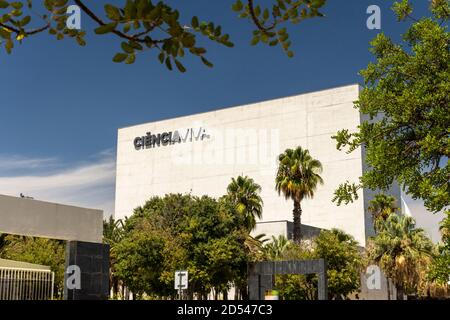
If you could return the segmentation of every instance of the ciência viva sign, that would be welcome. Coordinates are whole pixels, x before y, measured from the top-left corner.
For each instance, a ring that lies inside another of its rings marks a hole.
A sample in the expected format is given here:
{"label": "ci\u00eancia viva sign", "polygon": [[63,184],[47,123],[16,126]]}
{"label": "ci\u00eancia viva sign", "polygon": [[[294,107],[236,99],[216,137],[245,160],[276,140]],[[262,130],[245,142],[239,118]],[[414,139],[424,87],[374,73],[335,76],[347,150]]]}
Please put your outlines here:
{"label": "ci\u00eancia viva sign", "polygon": [[134,146],[136,150],[139,150],[164,146],[173,145],[178,143],[182,143],[198,141],[211,138],[206,132],[206,128],[201,127],[197,129],[193,128],[189,128],[184,130],[177,130],[166,132],[154,134],[151,132],[147,132],[145,136],[136,137],[134,140]]}

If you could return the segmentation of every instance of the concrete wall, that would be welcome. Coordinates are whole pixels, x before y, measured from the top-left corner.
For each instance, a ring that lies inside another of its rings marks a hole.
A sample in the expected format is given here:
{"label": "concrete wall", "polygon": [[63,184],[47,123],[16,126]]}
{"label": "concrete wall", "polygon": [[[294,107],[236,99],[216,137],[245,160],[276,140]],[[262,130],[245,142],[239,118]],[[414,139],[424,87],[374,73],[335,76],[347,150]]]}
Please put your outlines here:
{"label": "concrete wall", "polygon": [[[267,235],[263,238],[272,241],[272,236],[277,238],[281,235],[287,238],[292,240],[293,236],[293,222],[285,220],[283,221],[261,221],[257,223],[255,229],[251,233],[252,236],[257,236],[263,234]],[[321,229],[314,227],[302,224],[301,229],[302,239],[312,239],[320,234]]]}
{"label": "concrete wall", "polygon": [[[312,156],[322,162],[324,170],[322,176],[326,184],[319,187],[313,200],[305,200],[302,204],[303,210],[302,223],[316,227],[328,229],[334,227],[342,229],[351,234],[364,246],[366,237],[367,220],[363,193],[361,190],[360,200],[346,206],[337,207],[331,200],[338,185],[347,180],[356,182],[363,171],[362,152],[358,150],[350,154],[338,151],[335,142],[330,137],[344,127],[352,131],[361,123],[360,113],[353,108],[353,102],[358,99],[359,85],[343,87],[193,115],[123,128],[118,131],[116,195],[115,216],[119,218],[131,215],[135,207],[142,205],[153,195],[178,192],[199,195],[206,194],[216,197],[223,195],[232,177],[248,175],[262,186],[262,197],[264,201],[263,221],[278,220],[292,220],[293,203],[279,196],[275,190],[275,179],[278,155],[287,148],[303,147],[309,150]],[[211,138],[200,141],[136,150],[133,143],[135,137],[144,136],[147,132],[158,133],[185,128],[195,128],[204,127]],[[240,131],[238,138],[230,137],[230,132]]]}
{"label": "concrete wall", "polygon": [[437,213],[433,213],[427,210],[424,205],[423,201],[419,200],[414,200],[408,195],[402,192],[402,200],[401,204],[402,210],[405,215],[411,216],[415,219],[417,227],[424,229],[428,237],[430,237],[433,242],[437,243],[442,241],[440,229],[440,222],[446,217],[443,211]]}
{"label": "concrete wall", "polygon": [[272,240],[272,236],[275,236],[276,238],[281,235],[289,239],[292,239],[293,228],[292,227],[291,222],[285,220],[283,221],[262,221],[257,223],[255,229],[251,232],[252,236],[256,236],[258,235],[265,234],[265,239]]}
{"label": "concrete wall", "polygon": [[32,236],[65,240],[76,240],[97,243],[102,243],[103,223],[103,213],[102,211],[34,200],[0,195],[0,232],[12,234]]}

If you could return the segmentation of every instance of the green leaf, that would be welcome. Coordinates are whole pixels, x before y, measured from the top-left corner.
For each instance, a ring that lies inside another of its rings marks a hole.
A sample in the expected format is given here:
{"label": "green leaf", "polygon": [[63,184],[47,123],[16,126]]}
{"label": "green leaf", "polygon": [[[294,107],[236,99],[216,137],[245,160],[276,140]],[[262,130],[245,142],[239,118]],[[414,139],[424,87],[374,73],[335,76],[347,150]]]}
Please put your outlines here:
{"label": "green leaf", "polygon": [[9,3],[7,1],[1,0],[0,1],[0,8],[3,9],[9,7]]}
{"label": "green leaf", "polygon": [[81,37],[76,37],[76,39],[77,43],[81,46],[85,46],[86,45],[86,41]]}
{"label": "green leaf", "polygon": [[25,16],[20,22],[20,26],[23,27],[24,27],[31,21],[31,17],[29,16]]}
{"label": "green leaf", "polygon": [[133,42],[129,42],[129,45],[136,50],[143,50],[143,46],[138,43],[139,42],[131,41]]}
{"label": "green leaf", "polygon": [[6,30],[2,28],[0,28],[0,37],[4,38],[5,39],[10,39],[11,35],[11,33]]}
{"label": "green leaf", "polygon": [[193,47],[194,46],[196,42],[195,40],[195,36],[191,34],[186,34],[181,40],[182,43],[184,47],[189,48]]}
{"label": "green leaf", "polygon": [[158,58],[161,64],[164,63],[165,55],[162,51],[158,56]]}
{"label": "green leaf", "polygon": [[125,63],[128,64],[133,64],[135,61],[135,54],[129,54],[127,58],[125,59]]}
{"label": "green leaf", "polygon": [[22,9],[23,5],[23,3],[19,2],[11,2],[10,5],[15,9]]}
{"label": "green leaf", "polygon": [[243,4],[241,0],[237,0],[232,6],[232,10],[236,12],[238,12],[242,10],[243,8]]}
{"label": "green leaf", "polygon": [[167,57],[165,61],[166,67],[170,70],[172,70],[172,66],[171,62],[170,57]]}
{"label": "green leaf", "polygon": [[183,73],[186,72],[186,68],[183,65],[179,60],[176,59],[174,60],[177,67],[179,71]]}
{"label": "green leaf", "polygon": [[125,8],[125,17],[130,20],[135,18],[137,13],[137,9],[135,4],[134,1],[130,0],[127,0]]}
{"label": "green leaf", "polygon": [[11,18],[9,14],[4,14],[1,18],[1,20],[0,21],[4,23],[5,23],[9,22]]}
{"label": "green leaf", "polygon": [[260,36],[254,36],[252,40],[251,41],[251,45],[254,46],[258,44],[260,40]]}
{"label": "green leaf", "polygon": [[212,68],[213,66],[213,64],[205,58],[204,58],[202,55],[201,60],[203,63],[204,64],[209,67]]}
{"label": "green leaf", "polygon": [[5,48],[8,54],[11,54],[12,48],[13,50],[14,45],[13,41],[10,39],[9,39],[6,41]]}
{"label": "green leaf", "polygon": [[208,51],[204,48],[200,47],[196,48],[192,48],[190,49],[191,53],[195,54],[196,55],[201,55],[207,52]]}
{"label": "green leaf", "polygon": [[198,28],[199,26],[199,21],[197,17],[196,16],[192,17],[192,19],[191,24],[194,29]]}
{"label": "green leaf", "polygon": [[134,48],[126,42],[122,42],[121,45],[122,49],[127,53],[131,54],[134,53]]}
{"label": "green leaf", "polygon": [[125,24],[123,28],[123,32],[126,33],[128,33],[130,31],[131,27],[131,22],[130,24],[129,22]]}
{"label": "green leaf", "polygon": [[259,5],[258,5],[254,8],[254,12],[257,17],[260,16],[261,12],[261,9]]}
{"label": "green leaf", "polygon": [[113,61],[117,63],[123,62],[126,58],[127,60],[128,54],[124,53],[118,53],[113,57]]}
{"label": "green leaf", "polygon": [[112,5],[108,4],[106,4],[105,7],[104,6],[107,15],[110,20],[114,20],[115,21],[120,20],[121,16],[120,14],[120,10],[116,7]]}
{"label": "green leaf", "polygon": [[267,43],[269,39],[268,35],[265,33],[264,32],[261,36],[261,41],[265,43]]}
{"label": "green leaf", "polygon": [[278,43],[278,39],[274,39],[276,40],[272,40],[269,44],[269,46],[276,46]]}
{"label": "green leaf", "polygon": [[105,34],[110,32],[114,30],[117,25],[117,24],[115,21],[114,23],[110,23],[105,25],[103,25],[95,29],[95,33],[98,34]]}
{"label": "green leaf", "polygon": [[21,11],[23,10],[17,9],[16,9],[12,11],[11,12],[12,15],[17,17],[21,16],[23,12]]}

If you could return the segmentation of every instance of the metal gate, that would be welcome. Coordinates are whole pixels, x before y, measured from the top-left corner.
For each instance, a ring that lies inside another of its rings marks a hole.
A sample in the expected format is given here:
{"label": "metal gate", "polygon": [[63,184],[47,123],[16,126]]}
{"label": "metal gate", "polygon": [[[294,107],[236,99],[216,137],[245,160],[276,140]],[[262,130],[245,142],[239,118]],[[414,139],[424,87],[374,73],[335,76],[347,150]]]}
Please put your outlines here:
{"label": "metal gate", "polygon": [[18,268],[0,267],[0,300],[46,300],[53,299],[54,289],[54,273],[49,270]]}

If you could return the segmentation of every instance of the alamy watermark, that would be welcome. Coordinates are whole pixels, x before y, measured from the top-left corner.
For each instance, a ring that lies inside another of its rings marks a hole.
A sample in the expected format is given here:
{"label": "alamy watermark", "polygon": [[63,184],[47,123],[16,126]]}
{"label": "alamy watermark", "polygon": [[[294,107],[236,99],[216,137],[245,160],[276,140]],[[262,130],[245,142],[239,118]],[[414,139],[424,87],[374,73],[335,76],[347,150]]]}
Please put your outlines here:
{"label": "alamy watermark", "polygon": [[195,122],[191,126],[184,128],[149,131],[140,136],[135,137],[133,141],[134,149],[138,152],[163,152],[167,154],[163,158],[169,160],[173,166],[198,166],[204,168],[208,166],[233,166],[238,165],[242,166],[249,165],[258,169],[260,173],[271,172],[277,167],[277,159],[280,152],[280,130],[278,129],[260,127],[256,128],[243,128],[226,126],[216,127],[205,126],[202,122]]}
{"label": "alamy watermark", "polygon": [[67,267],[66,272],[66,288],[70,290],[80,290],[81,288],[81,270],[79,266],[75,265],[71,265]]}
{"label": "alamy watermark", "polygon": [[367,267],[366,272],[367,279],[366,281],[366,285],[369,290],[380,290],[381,288],[381,272],[380,268],[376,265],[371,265]]}
{"label": "alamy watermark", "polygon": [[[371,15],[367,18],[366,25],[369,30],[381,30],[381,8],[377,5],[369,5],[366,11],[366,14]],[[66,12],[68,17],[67,16],[66,25],[68,29],[74,29],[81,30],[81,8],[77,5],[69,5]]]}
{"label": "alamy watermark", "polygon": [[381,10],[379,6],[377,5],[371,5],[367,8],[366,13],[370,15],[367,19],[366,24],[367,28],[370,30],[380,30],[381,28]]}
{"label": "alamy watermark", "polygon": [[68,16],[66,21],[66,25],[68,29],[73,29],[80,30],[81,28],[81,10],[79,6],[75,5],[71,5],[67,8],[66,12]]}

